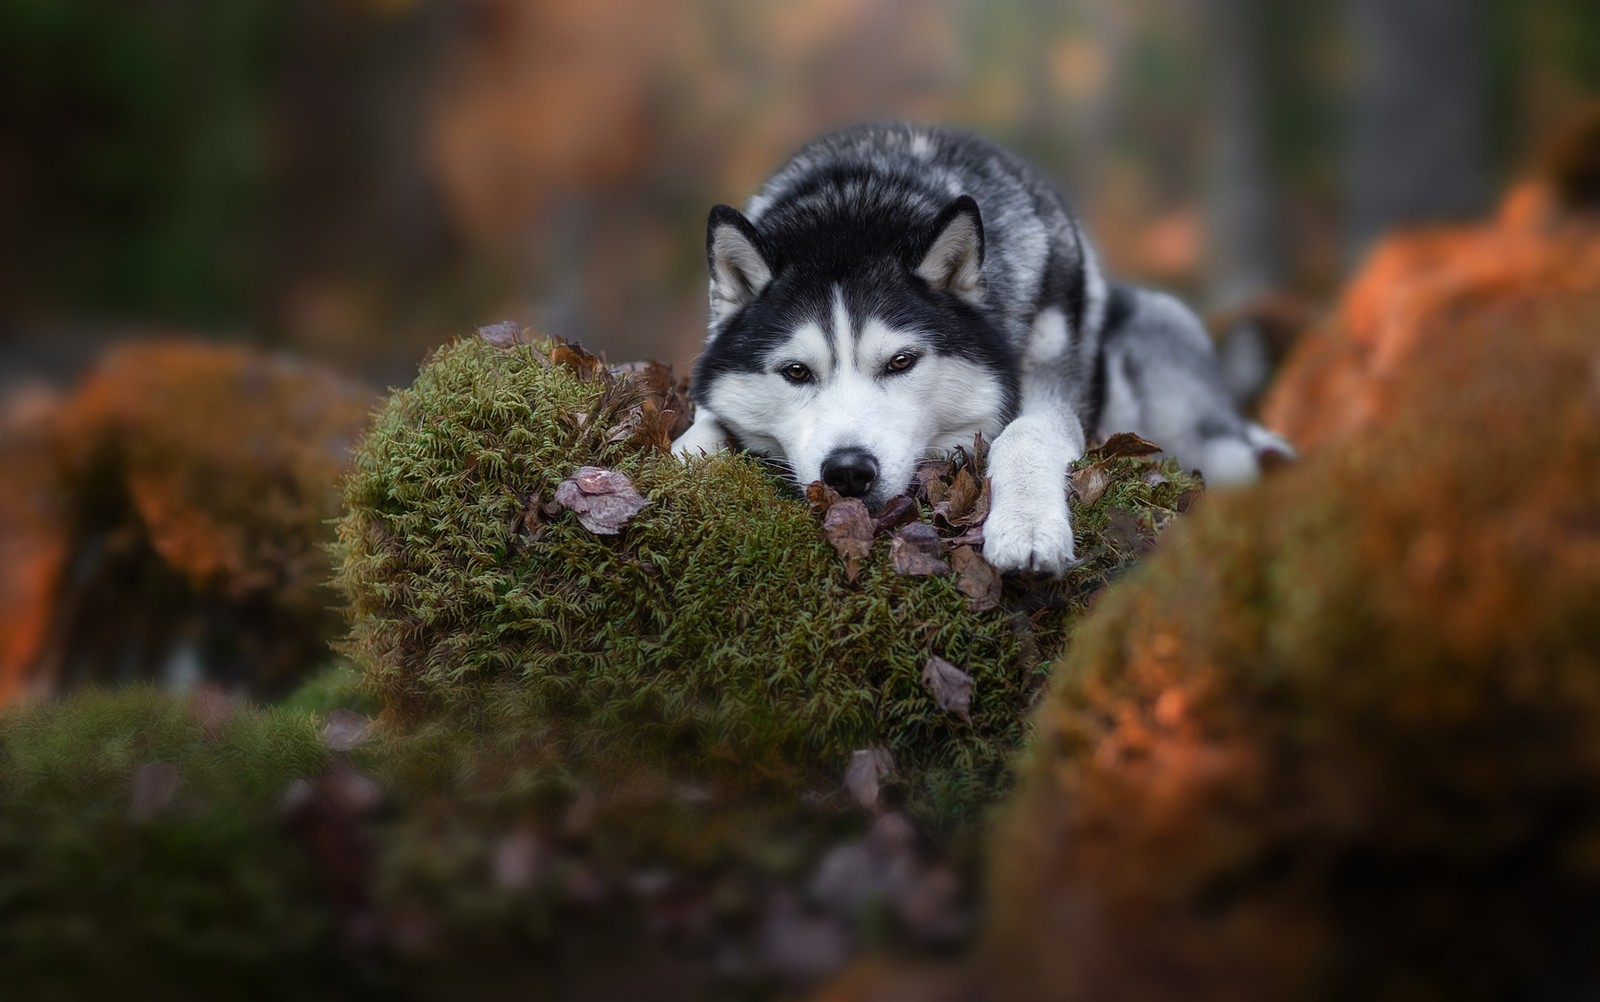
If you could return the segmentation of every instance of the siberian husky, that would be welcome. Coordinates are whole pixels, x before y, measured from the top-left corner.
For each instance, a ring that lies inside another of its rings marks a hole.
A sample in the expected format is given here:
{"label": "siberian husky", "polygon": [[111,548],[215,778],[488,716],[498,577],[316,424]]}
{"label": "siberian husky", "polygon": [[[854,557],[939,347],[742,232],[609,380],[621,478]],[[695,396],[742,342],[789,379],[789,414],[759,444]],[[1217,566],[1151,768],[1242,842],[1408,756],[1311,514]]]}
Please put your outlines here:
{"label": "siberian husky", "polygon": [[778,460],[802,487],[816,479],[875,508],[908,488],[920,461],[983,436],[990,442],[991,508],[984,530],[984,556],[1002,572],[1056,576],[1075,560],[1065,481],[1069,464],[1083,455],[1090,436],[1132,431],[1155,442],[1213,484],[1253,478],[1263,451],[1289,451],[1280,439],[1240,418],[1229,400],[1206,332],[1193,314],[1171,296],[1105,280],[1074,216],[1056,190],[1022,159],[972,134],[941,128],[875,124],[847,129],[811,141],[768,179],[743,212],[718,204],[709,214],[710,319],[706,345],[694,369],[695,420],[672,448],[685,458],[733,445]]}

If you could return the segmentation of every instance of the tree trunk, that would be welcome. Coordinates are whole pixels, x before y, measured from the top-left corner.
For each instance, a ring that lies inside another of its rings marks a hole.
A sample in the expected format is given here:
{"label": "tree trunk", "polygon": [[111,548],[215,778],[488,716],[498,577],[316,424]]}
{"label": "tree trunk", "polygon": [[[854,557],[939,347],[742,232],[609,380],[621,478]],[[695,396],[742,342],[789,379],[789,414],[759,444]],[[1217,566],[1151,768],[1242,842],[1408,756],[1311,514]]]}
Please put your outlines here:
{"label": "tree trunk", "polygon": [[1348,199],[1349,251],[1355,257],[1390,227],[1478,214],[1487,206],[1489,191],[1485,12],[1483,0],[1351,0],[1352,37],[1358,62],[1351,122]]}

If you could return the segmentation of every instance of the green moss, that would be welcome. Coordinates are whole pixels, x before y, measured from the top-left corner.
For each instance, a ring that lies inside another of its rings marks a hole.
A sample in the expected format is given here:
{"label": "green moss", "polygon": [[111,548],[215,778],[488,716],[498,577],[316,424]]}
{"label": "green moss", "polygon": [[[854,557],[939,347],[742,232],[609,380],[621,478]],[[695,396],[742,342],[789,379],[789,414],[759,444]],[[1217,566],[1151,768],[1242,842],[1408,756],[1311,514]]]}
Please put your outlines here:
{"label": "green moss", "polygon": [[275,704],[281,709],[310,714],[324,715],[335,709],[346,709],[369,715],[376,713],[380,708],[378,700],[366,685],[360,672],[346,661],[340,660],[307,676],[297,689]]}
{"label": "green moss", "polygon": [[[1022,715],[1040,679],[1038,666],[1060,645],[1066,596],[1105,567],[1089,567],[1030,623],[1013,610],[970,611],[951,577],[910,578],[892,572],[882,542],[852,585],[808,506],[749,456],[722,454],[688,464],[611,439],[631,393],[550,363],[536,347],[499,348],[473,337],[441,349],[410,388],[395,393],[357,457],[345,494],[349,513],[339,526],[338,581],[349,597],[354,622],[348,650],[399,720],[417,720],[449,706],[507,700],[549,730],[567,758],[587,769],[632,768],[637,761],[676,762],[692,771],[807,772],[837,783],[851,750],[880,744],[893,752],[914,809],[960,819],[994,794],[1008,754],[1022,742]],[[550,499],[558,483],[585,464],[621,470],[652,503],[615,537],[595,536],[562,511],[532,532],[526,514]],[[936,653],[976,678],[970,725],[938,707],[919,679],[926,660]],[[1171,508],[1181,484],[1146,484],[1134,475],[1120,477],[1104,503],[1137,504],[1164,490]]]}
{"label": "green moss", "polygon": [[[0,713],[0,963],[9,997],[76,998],[142,984],[166,985],[161,997],[220,997],[337,994],[339,981],[307,976],[334,961],[336,947],[330,911],[303,853],[278,825],[279,803],[292,781],[324,769],[327,759],[312,719],[302,714],[240,708],[208,730],[184,700],[138,687],[117,693],[85,692],[64,703],[12,708]],[[152,791],[168,768],[177,785],[166,795]]]}

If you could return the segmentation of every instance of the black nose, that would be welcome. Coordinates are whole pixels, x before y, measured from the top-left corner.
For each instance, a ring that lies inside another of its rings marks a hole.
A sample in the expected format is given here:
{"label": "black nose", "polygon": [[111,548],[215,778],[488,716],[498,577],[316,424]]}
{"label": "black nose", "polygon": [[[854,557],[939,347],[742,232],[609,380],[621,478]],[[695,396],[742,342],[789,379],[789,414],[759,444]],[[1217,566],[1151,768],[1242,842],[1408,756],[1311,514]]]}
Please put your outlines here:
{"label": "black nose", "polygon": [[823,482],[841,495],[848,497],[860,497],[867,494],[878,475],[878,464],[872,455],[861,449],[852,448],[835,451],[824,460],[821,469]]}

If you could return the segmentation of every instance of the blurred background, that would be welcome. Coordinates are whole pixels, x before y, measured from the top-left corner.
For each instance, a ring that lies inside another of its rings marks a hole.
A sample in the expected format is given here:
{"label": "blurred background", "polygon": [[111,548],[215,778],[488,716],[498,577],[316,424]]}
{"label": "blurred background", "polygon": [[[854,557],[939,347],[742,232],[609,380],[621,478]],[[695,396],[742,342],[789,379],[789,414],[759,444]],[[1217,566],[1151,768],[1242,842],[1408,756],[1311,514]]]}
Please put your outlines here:
{"label": "blurred background", "polygon": [[694,356],[703,324],[703,217],[715,201],[739,203],[793,148],[818,131],[863,119],[899,117],[970,125],[1023,152],[1064,182],[1117,272],[1181,289],[1209,309],[1228,309],[1272,289],[1323,301],[1367,241],[1395,223],[1485,212],[1546,129],[1600,86],[1600,8],[1589,0],[1062,0],[651,0],[231,0],[5,0],[0,18],[0,374],[5,387],[71,378],[109,341],[157,332],[284,348],[378,385],[408,381],[420,356],[444,338],[502,318],[583,341],[617,359],[650,356],[681,365]]}
{"label": "blurred background", "polygon": [[446,340],[502,320],[582,342],[616,362],[650,357],[686,369],[701,343],[705,307],[704,218],[715,202],[741,203],[792,150],[820,131],[864,119],[905,118],[971,126],[1025,154],[1062,182],[1115,273],[1178,290],[1208,315],[1242,406],[1251,407],[1293,341],[1319,321],[1372,242],[1396,227],[1488,215],[1554,129],[1600,91],[1600,7],[1591,0],[773,0],[229,0],[5,0],[0,5],[0,608],[0,704],[18,693],[155,677],[182,686],[203,678],[270,695],[325,661],[341,626],[324,546],[339,510],[338,477],[384,385],[408,385],[425,354]]}

